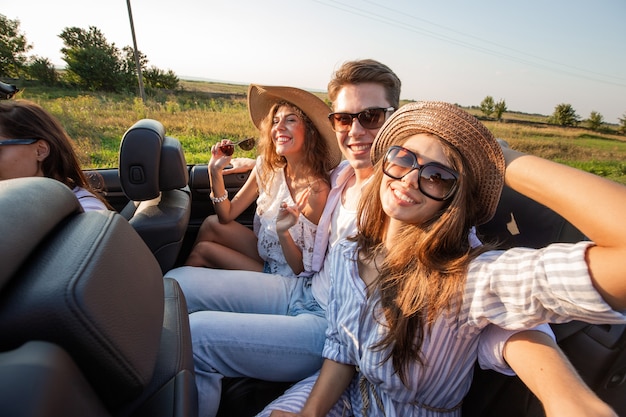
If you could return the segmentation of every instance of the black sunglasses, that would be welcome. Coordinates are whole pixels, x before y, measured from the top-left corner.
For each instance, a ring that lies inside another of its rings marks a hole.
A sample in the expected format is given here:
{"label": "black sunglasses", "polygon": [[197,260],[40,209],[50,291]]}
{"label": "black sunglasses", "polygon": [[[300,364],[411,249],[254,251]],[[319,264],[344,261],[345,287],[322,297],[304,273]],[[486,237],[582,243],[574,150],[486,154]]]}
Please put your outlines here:
{"label": "black sunglasses", "polygon": [[328,117],[331,123],[333,130],[337,132],[344,132],[349,131],[355,118],[356,118],[364,129],[378,129],[385,123],[387,112],[392,112],[396,109],[393,107],[389,107],[387,108],[375,108],[367,109],[357,113],[352,113],[340,112],[330,113]]}
{"label": "black sunglasses", "polygon": [[388,176],[396,180],[400,180],[414,170],[418,170],[418,188],[423,194],[432,199],[438,201],[443,201],[449,199],[455,192],[459,175],[454,170],[436,162],[429,162],[423,165],[418,164],[416,154],[409,150],[400,146],[391,146],[386,152],[383,163],[383,172]]}
{"label": "black sunglasses", "polygon": [[0,139],[0,146],[5,145],[27,145],[35,143],[39,139]]}
{"label": "black sunglasses", "polygon": [[242,150],[247,151],[252,150],[255,145],[255,138],[247,138],[236,143],[226,144],[219,147],[222,153],[230,157],[234,152],[235,146],[239,146]]}

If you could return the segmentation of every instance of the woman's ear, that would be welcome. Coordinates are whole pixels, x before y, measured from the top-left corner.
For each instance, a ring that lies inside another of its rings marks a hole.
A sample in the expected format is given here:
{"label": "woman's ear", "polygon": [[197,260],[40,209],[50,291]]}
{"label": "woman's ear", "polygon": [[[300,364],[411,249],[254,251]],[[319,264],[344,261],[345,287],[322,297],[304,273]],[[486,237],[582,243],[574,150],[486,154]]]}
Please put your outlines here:
{"label": "woman's ear", "polygon": [[36,143],[36,150],[37,160],[40,162],[44,161],[48,156],[50,153],[50,146],[48,142],[44,140],[38,140]]}

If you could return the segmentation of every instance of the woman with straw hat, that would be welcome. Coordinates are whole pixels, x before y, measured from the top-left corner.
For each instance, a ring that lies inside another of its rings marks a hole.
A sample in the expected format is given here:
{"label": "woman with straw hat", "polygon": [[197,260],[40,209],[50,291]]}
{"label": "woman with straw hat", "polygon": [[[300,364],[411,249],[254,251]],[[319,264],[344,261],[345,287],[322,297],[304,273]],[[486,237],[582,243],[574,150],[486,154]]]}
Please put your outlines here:
{"label": "woman with straw hat", "polygon": [[[223,141],[213,146],[209,169],[211,196],[216,213],[204,221],[186,265],[226,269],[242,269],[296,277],[311,272],[316,229],[329,191],[329,173],[340,161],[341,155],[327,116],[329,108],[320,98],[306,91],[291,87],[252,85],[248,88],[248,106],[251,119],[260,132],[259,149],[260,155],[247,181],[231,201],[224,184],[223,171],[230,161],[232,152],[225,152],[225,146],[233,146],[229,141]],[[254,232],[234,220],[256,200]]]}
{"label": "woman with straw hat", "polygon": [[[480,338],[497,329],[524,329],[548,322],[584,321],[599,324],[626,323],[626,283],[623,278],[626,255],[626,187],[584,172],[509,149],[502,150],[491,133],[477,119],[453,105],[439,102],[418,102],[402,107],[383,125],[370,151],[375,173],[364,190],[357,216],[359,235],[335,245],[328,256],[334,272],[327,311],[329,326],[324,352],[325,361],[319,374],[301,382],[261,413],[276,416],[461,416],[461,402],[470,387],[475,360],[493,362],[499,359],[478,350]],[[505,181],[509,186],[558,212],[591,239],[574,244],[554,244],[542,249],[514,248],[503,252],[487,246],[472,248],[466,237],[471,226],[482,224],[493,216]],[[615,415],[606,404],[601,403],[597,415]],[[596,215],[597,202],[602,200],[604,216]]]}

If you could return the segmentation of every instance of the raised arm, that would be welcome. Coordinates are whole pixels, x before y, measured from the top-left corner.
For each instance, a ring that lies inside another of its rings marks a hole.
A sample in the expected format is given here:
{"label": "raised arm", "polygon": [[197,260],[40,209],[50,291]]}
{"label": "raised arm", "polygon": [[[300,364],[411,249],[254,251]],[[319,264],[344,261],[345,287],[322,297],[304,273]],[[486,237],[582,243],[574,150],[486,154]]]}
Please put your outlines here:
{"label": "raised arm", "polygon": [[504,348],[504,356],[507,362],[529,389],[535,394],[542,404],[547,417],[567,416],[574,417],[617,417],[616,413],[591,390],[582,380],[574,368],[553,339],[545,333],[538,331],[530,330],[517,333],[508,339]]}
{"label": "raised arm", "polygon": [[211,195],[213,199],[215,211],[219,219],[220,223],[229,223],[235,219],[248,207],[255,201],[258,196],[258,187],[256,177],[256,168],[253,168],[246,182],[231,201],[227,198],[228,196],[223,176],[224,167],[230,162],[230,158],[217,149],[217,144],[212,148],[212,155],[208,165],[208,172],[211,189]]}
{"label": "raised arm", "polygon": [[[291,207],[283,202],[276,221],[276,231],[286,260],[295,275],[302,273],[305,268],[303,260],[303,249],[297,245],[288,230],[295,225],[301,215],[305,216],[313,223],[318,223],[324,208],[330,188],[325,182],[320,182],[315,188],[311,187],[301,194],[297,201],[295,206]],[[313,247],[313,241],[309,244]]]}
{"label": "raised arm", "polygon": [[626,187],[617,183],[577,169],[505,148],[504,153],[507,165],[505,183],[515,190],[554,210],[583,232],[595,245],[589,248],[587,255],[587,262],[593,283],[597,290],[615,310],[626,310],[626,277],[623,273],[626,269]]}

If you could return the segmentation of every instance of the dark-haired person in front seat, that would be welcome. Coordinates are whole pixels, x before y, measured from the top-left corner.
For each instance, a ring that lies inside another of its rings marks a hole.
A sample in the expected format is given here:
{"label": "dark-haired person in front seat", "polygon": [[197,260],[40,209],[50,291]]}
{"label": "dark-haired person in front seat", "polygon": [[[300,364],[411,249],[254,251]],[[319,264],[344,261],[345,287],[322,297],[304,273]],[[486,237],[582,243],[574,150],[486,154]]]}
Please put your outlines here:
{"label": "dark-haired person in front seat", "polygon": [[36,103],[25,100],[0,101],[0,180],[15,178],[36,176],[53,178],[68,186],[74,193],[85,211],[109,209],[108,203],[90,185],[81,168],[70,138],[64,129],[56,118]]}

